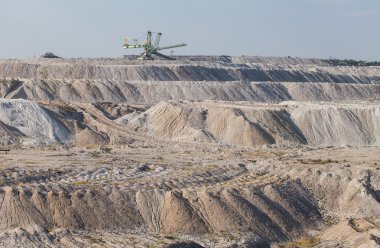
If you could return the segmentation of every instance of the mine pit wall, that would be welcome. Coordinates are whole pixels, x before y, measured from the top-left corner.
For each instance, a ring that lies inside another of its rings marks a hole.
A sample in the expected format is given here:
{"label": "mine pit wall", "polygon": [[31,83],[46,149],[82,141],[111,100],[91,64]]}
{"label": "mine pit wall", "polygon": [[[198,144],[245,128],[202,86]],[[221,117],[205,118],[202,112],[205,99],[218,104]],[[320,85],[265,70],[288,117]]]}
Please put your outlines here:
{"label": "mine pit wall", "polygon": [[0,80],[0,97],[10,99],[47,100],[59,100],[69,102],[92,103],[102,102],[140,104],[153,104],[163,101],[173,100],[196,101],[210,100],[223,101],[247,101],[269,103],[278,103],[284,101],[330,101],[335,102],[339,101],[379,99],[380,93],[380,84],[345,84],[323,83],[267,82],[252,82],[230,81],[226,82],[210,81],[201,82],[199,81],[161,81],[163,82],[152,81],[74,80],[33,80],[26,79],[22,80]]}
{"label": "mine pit wall", "polygon": [[219,81],[224,82],[228,81],[283,82],[319,82],[342,83],[380,83],[380,75],[360,74],[345,74],[344,71],[338,71],[334,73],[330,71],[310,70],[302,70],[302,68],[289,69],[281,68],[261,68],[259,65],[254,68],[248,67],[244,67],[184,65],[135,65],[115,66],[83,65],[47,65],[25,64],[4,65],[0,63],[0,78],[13,78],[30,79],[53,80],[74,80],[78,79],[93,80],[141,81]]}
{"label": "mine pit wall", "polygon": [[130,59],[56,59],[0,60],[0,97],[11,99],[48,100],[60,100],[74,102],[94,103],[99,102],[152,104],[160,101],[177,100],[185,100],[198,101],[206,100],[225,101],[248,101],[274,103],[291,100],[296,101],[334,101],[378,99],[380,91],[380,72],[378,67],[334,67],[326,65],[324,61],[315,59],[249,57],[210,56],[189,56],[177,61],[142,61]]}

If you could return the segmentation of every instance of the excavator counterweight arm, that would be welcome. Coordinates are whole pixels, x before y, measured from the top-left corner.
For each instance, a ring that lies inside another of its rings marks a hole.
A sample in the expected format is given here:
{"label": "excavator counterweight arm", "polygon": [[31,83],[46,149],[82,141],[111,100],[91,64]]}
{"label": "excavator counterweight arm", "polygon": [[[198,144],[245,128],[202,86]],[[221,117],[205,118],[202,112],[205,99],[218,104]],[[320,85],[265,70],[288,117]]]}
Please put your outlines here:
{"label": "excavator counterweight arm", "polygon": [[156,48],[158,48],[162,34],[162,33],[159,32],[157,35],[154,46]]}
{"label": "excavator counterweight arm", "polygon": [[150,31],[148,31],[147,36],[146,44],[147,46],[151,46],[152,44],[152,32]]}

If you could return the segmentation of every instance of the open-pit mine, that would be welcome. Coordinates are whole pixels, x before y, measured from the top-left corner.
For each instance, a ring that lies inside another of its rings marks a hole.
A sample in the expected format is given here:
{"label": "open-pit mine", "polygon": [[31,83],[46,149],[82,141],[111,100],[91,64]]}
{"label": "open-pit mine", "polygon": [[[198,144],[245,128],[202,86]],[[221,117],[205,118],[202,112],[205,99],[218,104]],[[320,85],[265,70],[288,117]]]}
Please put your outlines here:
{"label": "open-pit mine", "polygon": [[380,66],[334,66],[328,60],[291,58],[211,56],[177,56],[175,60],[138,60],[132,56],[111,59],[69,59],[55,58],[0,60],[0,247],[7,247],[220,247],[320,247],[380,247]]}

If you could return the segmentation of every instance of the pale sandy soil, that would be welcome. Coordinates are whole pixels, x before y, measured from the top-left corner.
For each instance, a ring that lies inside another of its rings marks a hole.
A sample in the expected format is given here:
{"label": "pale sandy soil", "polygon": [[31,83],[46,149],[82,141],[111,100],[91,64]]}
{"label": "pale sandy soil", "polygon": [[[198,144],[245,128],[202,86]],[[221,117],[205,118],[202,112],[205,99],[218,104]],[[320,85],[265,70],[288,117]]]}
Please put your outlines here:
{"label": "pale sandy soil", "polygon": [[140,61],[129,57],[121,59],[50,59],[0,60],[0,145],[11,149],[10,153],[0,152],[0,247],[252,247],[380,247],[380,67],[336,67],[318,59],[211,56],[186,56],[174,61]]}
{"label": "pale sandy soil", "polygon": [[[125,224],[129,231],[121,229],[122,225],[115,225],[104,233],[97,233],[95,222],[103,222],[104,226],[110,213],[97,214],[93,217],[81,217],[82,220],[88,218],[88,227],[81,229],[72,228],[78,220],[71,220],[70,226],[65,226],[58,215],[56,224],[43,222],[45,226],[28,214],[22,214],[17,217],[8,216],[7,225],[3,221],[1,240],[4,244],[42,245],[51,246],[84,247],[91,246],[120,247],[128,246],[145,247],[151,245],[155,247],[164,247],[170,244],[189,240],[208,247],[226,247],[231,244],[255,243],[265,232],[257,231],[258,235],[252,234],[249,227],[244,231],[239,227],[228,228],[222,220],[213,219],[207,211],[208,207],[214,208],[213,212],[235,225],[233,220],[245,215],[237,204],[228,212],[222,211],[214,204],[207,206],[209,200],[203,199],[205,193],[220,194],[230,209],[236,200],[231,202],[225,192],[232,190],[244,197],[245,191],[262,192],[272,199],[276,199],[297,222],[304,219],[302,210],[307,204],[294,212],[292,208],[297,207],[298,200],[315,202],[316,206],[311,208],[316,212],[310,224],[299,223],[302,230],[296,231],[281,221],[281,217],[274,213],[276,206],[264,206],[259,199],[253,198],[249,200],[257,209],[251,208],[252,214],[263,211],[278,225],[267,230],[286,234],[281,242],[286,247],[296,244],[300,247],[328,247],[329,243],[339,245],[333,247],[351,247],[353,241],[357,246],[368,247],[375,244],[380,230],[380,219],[375,214],[379,212],[380,168],[379,147],[347,147],[343,148],[325,147],[309,147],[303,146],[291,148],[278,147],[268,148],[235,148],[219,146],[179,145],[173,146],[107,146],[102,149],[53,146],[32,149],[18,148],[0,156],[1,174],[1,184],[5,191],[10,187],[24,191],[34,192],[37,188],[40,194],[47,194],[51,191],[58,192],[63,190],[70,196],[82,191],[92,191],[96,194],[103,195],[102,191],[117,190],[129,195],[137,202],[138,213],[143,216],[143,221],[138,226]],[[193,222],[186,232],[182,232],[181,227],[166,221],[188,221],[189,214],[170,215],[161,220],[151,222],[144,218],[150,207],[141,202],[141,195],[153,197],[150,192],[158,190],[169,192],[180,192],[193,206],[195,195],[203,201],[197,208],[207,221],[206,230],[203,222]],[[312,193],[307,196],[299,192],[295,192],[296,202],[284,203],[281,199],[270,194],[272,187],[292,187],[289,182],[299,180]],[[338,191],[350,188],[353,180],[363,180],[363,174],[370,175],[371,181],[369,185],[362,184],[364,190],[373,190],[376,205],[354,187],[350,190],[352,194],[349,199],[333,199],[340,197]],[[0,210],[4,214],[11,214],[24,209],[10,203],[6,206],[4,202],[10,197],[3,193],[3,201]],[[321,191],[321,187],[329,187],[330,193],[327,197]],[[256,219],[255,225],[266,225],[265,219]],[[294,242],[287,245],[285,236],[293,236]],[[369,227],[356,228],[357,223],[368,223]],[[11,229],[12,224],[20,224],[22,229]],[[327,174],[336,179],[324,181]],[[86,206],[88,211],[94,211],[93,207]],[[350,238],[353,233],[360,238]],[[29,216],[27,220],[22,220],[22,216]],[[334,228],[334,236],[330,232],[330,228]],[[70,205],[73,210],[79,206]],[[79,215],[83,215],[80,210],[76,210]],[[340,211],[344,212],[346,216],[342,216]],[[6,209],[13,206],[14,210]],[[148,234],[144,231],[148,227]]]}

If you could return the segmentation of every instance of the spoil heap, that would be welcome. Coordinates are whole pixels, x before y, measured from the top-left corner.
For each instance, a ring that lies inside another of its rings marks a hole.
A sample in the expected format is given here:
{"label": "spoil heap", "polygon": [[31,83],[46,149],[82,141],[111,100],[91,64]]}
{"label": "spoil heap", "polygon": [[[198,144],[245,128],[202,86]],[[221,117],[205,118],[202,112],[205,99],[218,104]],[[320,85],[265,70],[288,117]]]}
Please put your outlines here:
{"label": "spoil heap", "polygon": [[174,61],[139,61],[129,57],[121,59],[56,59],[0,60],[0,145],[13,145],[11,152],[1,157],[0,187],[0,247],[81,247],[96,246],[119,247],[207,247],[266,247],[277,244],[292,247],[312,246],[319,247],[374,247],[380,243],[380,178],[378,160],[380,140],[380,67],[331,66],[326,61],[315,59],[212,56],[183,56]]}

